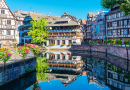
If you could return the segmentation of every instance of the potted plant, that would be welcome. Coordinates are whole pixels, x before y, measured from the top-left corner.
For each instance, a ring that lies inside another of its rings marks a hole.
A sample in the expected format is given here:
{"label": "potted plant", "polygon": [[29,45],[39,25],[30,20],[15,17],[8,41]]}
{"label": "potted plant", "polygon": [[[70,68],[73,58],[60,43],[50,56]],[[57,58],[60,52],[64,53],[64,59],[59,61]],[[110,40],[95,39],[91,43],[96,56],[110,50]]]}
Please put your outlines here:
{"label": "potted plant", "polygon": [[76,57],[73,57],[73,59],[76,59]]}
{"label": "potted plant", "polygon": [[93,41],[90,42],[92,46],[94,43]]}
{"label": "potted plant", "polygon": [[73,45],[71,44],[71,43],[67,45],[69,46]]}
{"label": "potted plant", "polygon": [[104,64],[106,67],[107,63],[107,62],[105,62]]}
{"label": "potted plant", "polygon": [[98,44],[101,45],[101,41],[98,41]]}
{"label": "potted plant", "polygon": [[71,56],[71,54],[68,54],[68,56]]}
{"label": "potted plant", "polygon": [[129,40],[127,40],[123,43],[126,45],[124,46],[129,45]]}
{"label": "potted plant", "polygon": [[117,74],[118,72],[118,75],[122,74],[122,70],[118,69]]}
{"label": "potted plant", "polygon": [[101,63],[101,60],[100,60],[97,62]]}
{"label": "potted plant", "polygon": [[75,35],[78,37],[81,37],[81,35],[79,34]]}
{"label": "potted plant", "polygon": [[62,44],[63,47],[65,44]]}
{"label": "potted plant", "polygon": [[124,79],[125,77],[125,83],[126,81],[127,83],[130,78],[129,74],[125,74]]}
{"label": "potted plant", "polygon": [[109,70],[111,67],[111,65],[109,63],[108,66]]}
{"label": "potted plant", "polygon": [[111,42],[111,40],[109,40],[108,39],[107,44],[110,44]]}
{"label": "potted plant", "polygon": [[115,44],[115,40],[112,40],[112,45],[114,45]]}
{"label": "potted plant", "polygon": [[104,43],[107,44],[107,40],[106,39]]}
{"label": "potted plant", "polygon": [[93,57],[91,60],[92,61],[94,61]]}
{"label": "potted plant", "polygon": [[116,44],[121,45],[121,40],[117,40],[116,43]]}
{"label": "potted plant", "polygon": [[111,70],[116,71],[116,68],[114,67],[111,68],[113,69]]}
{"label": "potted plant", "polygon": [[84,41],[81,43],[85,44],[85,41]]}

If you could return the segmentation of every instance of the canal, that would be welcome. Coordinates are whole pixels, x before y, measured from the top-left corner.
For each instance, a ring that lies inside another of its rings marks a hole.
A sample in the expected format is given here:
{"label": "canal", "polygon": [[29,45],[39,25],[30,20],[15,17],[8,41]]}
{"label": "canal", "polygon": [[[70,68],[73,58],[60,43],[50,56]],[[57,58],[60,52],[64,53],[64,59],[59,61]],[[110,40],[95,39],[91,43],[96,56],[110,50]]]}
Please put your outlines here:
{"label": "canal", "polygon": [[129,60],[113,56],[106,53],[95,52],[75,51],[48,51],[50,52],[46,52],[42,57],[41,55],[37,57],[37,63],[36,72],[32,72],[20,78],[6,84],[2,86],[0,86],[0,90],[78,90],[82,89],[87,90],[130,90],[130,64]]}

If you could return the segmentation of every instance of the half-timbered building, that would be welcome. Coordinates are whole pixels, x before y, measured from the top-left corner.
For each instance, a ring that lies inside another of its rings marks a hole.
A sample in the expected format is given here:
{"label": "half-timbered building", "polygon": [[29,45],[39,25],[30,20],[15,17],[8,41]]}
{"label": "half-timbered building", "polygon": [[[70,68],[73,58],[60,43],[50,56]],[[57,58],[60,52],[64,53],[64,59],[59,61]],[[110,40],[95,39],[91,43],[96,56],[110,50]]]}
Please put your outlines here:
{"label": "half-timbered building", "polygon": [[0,43],[1,43],[5,44],[12,43],[13,40],[15,40],[15,37],[18,35],[14,32],[16,32],[16,22],[15,18],[10,9],[5,1],[6,0],[0,0]]}
{"label": "half-timbered building", "polygon": [[121,8],[119,6],[115,6],[114,8],[109,11],[106,15],[106,25],[107,35],[107,39],[112,40],[121,40],[125,41],[126,40],[130,40],[130,15],[126,16],[125,17],[119,8]]}

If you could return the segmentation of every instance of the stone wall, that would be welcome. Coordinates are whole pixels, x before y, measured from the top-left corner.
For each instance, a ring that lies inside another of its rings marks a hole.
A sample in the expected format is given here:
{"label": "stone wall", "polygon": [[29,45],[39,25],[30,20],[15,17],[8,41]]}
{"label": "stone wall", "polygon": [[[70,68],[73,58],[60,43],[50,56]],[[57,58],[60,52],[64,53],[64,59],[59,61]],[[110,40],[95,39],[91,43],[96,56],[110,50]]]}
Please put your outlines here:
{"label": "stone wall", "polygon": [[22,59],[21,61],[14,63],[12,63],[5,66],[7,67],[0,66],[0,85],[2,85],[15,79],[20,77],[22,75],[26,73],[27,71],[27,67],[29,72],[35,70],[36,66],[36,58],[31,58],[24,61]]}
{"label": "stone wall", "polygon": [[[79,50],[92,51],[103,52],[107,53],[106,52],[109,54],[113,55],[127,59],[127,48],[125,47],[111,46],[94,46],[80,45],[73,45],[70,50]],[[130,61],[130,49],[128,49],[128,57]]]}

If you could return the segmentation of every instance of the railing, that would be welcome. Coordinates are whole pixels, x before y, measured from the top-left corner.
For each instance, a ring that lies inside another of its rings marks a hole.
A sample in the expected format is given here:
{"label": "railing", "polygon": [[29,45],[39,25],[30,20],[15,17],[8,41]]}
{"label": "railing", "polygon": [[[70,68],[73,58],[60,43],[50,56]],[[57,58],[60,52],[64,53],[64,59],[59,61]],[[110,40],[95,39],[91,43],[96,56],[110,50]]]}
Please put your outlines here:
{"label": "railing", "polygon": [[2,35],[4,36],[0,36],[0,40],[12,40],[16,38],[12,35]]}
{"label": "railing", "polygon": [[59,32],[72,31],[77,31],[79,29],[65,29],[63,30],[49,30],[46,32]]}
{"label": "railing", "polygon": [[115,40],[117,41],[113,40],[112,41],[110,40],[107,41],[106,39],[104,42],[99,41],[97,42],[93,41],[89,42],[85,43],[87,42],[83,42],[82,45],[100,45],[98,46],[104,45],[113,46],[126,47],[130,48],[130,40],[123,41],[119,40]]}

